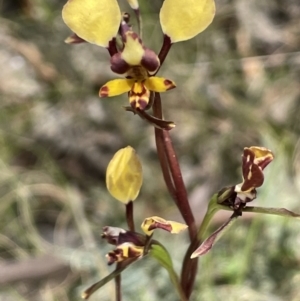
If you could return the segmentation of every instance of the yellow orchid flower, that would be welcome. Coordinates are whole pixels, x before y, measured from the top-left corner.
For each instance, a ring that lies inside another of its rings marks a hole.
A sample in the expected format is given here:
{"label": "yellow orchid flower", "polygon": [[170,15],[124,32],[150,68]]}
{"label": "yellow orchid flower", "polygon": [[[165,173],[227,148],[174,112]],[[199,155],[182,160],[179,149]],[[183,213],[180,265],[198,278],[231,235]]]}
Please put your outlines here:
{"label": "yellow orchid flower", "polygon": [[101,87],[99,94],[100,97],[110,97],[129,92],[129,101],[133,109],[145,110],[149,102],[150,91],[159,92],[163,92],[177,87],[173,81],[164,78],[151,76],[153,74],[158,70],[160,63],[156,54],[151,50],[145,47],[139,37],[135,32],[126,29],[123,36],[124,47],[122,51],[112,56],[111,61],[111,69],[116,73],[126,75],[126,79],[119,79],[111,80]]}
{"label": "yellow orchid flower", "polygon": [[121,262],[125,260],[130,258],[134,258],[138,259],[138,258],[143,256],[144,252],[144,247],[140,246],[137,246],[132,243],[128,242],[125,242],[125,243],[118,245],[115,250],[111,251],[107,254],[106,253],[106,257],[108,260],[108,265],[111,265],[116,262]]}
{"label": "yellow orchid flower", "polygon": [[143,222],[141,226],[142,229],[146,235],[150,236],[156,228],[157,229],[162,229],[169,232],[173,234],[177,234],[186,229],[187,229],[188,226],[184,224],[173,221],[168,221],[160,217],[156,216],[151,216],[153,217],[146,218]]}

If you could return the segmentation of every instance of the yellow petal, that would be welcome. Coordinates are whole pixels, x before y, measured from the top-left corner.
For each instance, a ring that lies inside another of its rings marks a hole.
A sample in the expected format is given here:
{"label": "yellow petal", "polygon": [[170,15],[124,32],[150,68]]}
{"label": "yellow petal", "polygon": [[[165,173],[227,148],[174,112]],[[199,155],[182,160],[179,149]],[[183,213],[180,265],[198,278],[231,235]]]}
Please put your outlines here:
{"label": "yellow petal", "polygon": [[184,224],[172,221],[168,221],[164,219],[157,216],[151,216],[153,217],[146,218],[143,222],[141,226],[142,230],[149,236],[152,234],[155,229],[162,229],[169,232],[173,234],[177,234],[182,231],[186,229],[187,229],[188,226]]}
{"label": "yellow petal", "polygon": [[100,88],[99,95],[101,97],[110,97],[119,95],[127,92],[131,90],[132,86],[133,86],[135,81],[130,79],[116,79],[108,82],[103,86]]}
{"label": "yellow petal", "polygon": [[160,14],[160,21],[164,34],[170,37],[172,43],[187,40],[192,38],[207,28],[212,21],[214,17],[215,13],[215,5],[214,0],[165,0],[161,9]]}
{"label": "yellow petal", "polygon": [[172,81],[164,78],[156,77],[150,77],[146,79],[144,83],[147,88],[151,91],[158,92],[164,92],[168,90],[172,89],[176,87],[176,84]]}
{"label": "yellow petal", "polygon": [[108,47],[109,41],[113,39],[117,34],[121,20],[121,14],[120,9],[116,0],[69,0],[64,7],[62,13],[63,19],[67,26],[81,38],[91,43],[104,47]]}
{"label": "yellow petal", "polygon": [[[249,146],[249,150],[253,152],[255,156],[254,163],[258,165],[262,165],[262,169],[265,168],[266,163],[268,164],[274,159],[274,155],[272,151],[264,147],[255,146],[251,146],[250,148]],[[246,147],[245,149],[247,149]]]}
{"label": "yellow petal", "polygon": [[126,204],[130,201],[134,201],[138,195],[141,187],[143,178],[142,171],[142,166],[138,157],[135,151],[132,147],[128,146],[127,147],[119,150],[114,156],[110,162],[107,168],[106,175],[106,185],[108,190],[113,197],[122,202]]}
{"label": "yellow petal", "polygon": [[141,64],[142,59],[145,53],[145,50],[139,37],[137,34],[131,31],[129,31],[125,33],[125,43],[124,48],[121,54],[122,59],[127,63],[132,66],[136,66]]}

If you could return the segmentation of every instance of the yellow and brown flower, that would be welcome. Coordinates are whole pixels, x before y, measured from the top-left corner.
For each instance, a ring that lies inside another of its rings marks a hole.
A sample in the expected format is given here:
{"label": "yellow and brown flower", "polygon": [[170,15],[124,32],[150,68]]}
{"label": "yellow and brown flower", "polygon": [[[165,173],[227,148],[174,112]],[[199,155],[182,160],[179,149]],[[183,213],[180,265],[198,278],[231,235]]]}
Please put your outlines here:
{"label": "yellow and brown flower", "polygon": [[150,91],[157,92],[164,92],[177,87],[173,81],[164,78],[152,76],[158,69],[161,66],[157,55],[151,50],[145,47],[137,34],[129,29],[128,25],[123,23],[124,32],[122,36],[124,45],[123,50],[117,53],[111,57],[111,68],[114,73],[126,75],[126,79],[118,79],[112,80],[102,86],[99,92],[100,97],[110,97],[129,92],[129,102],[133,109],[145,110],[149,102]]}
{"label": "yellow and brown flower", "polygon": [[141,226],[142,230],[149,236],[152,235],[153,231],[156,229],[162,229],[169,232],[173,234],[177,234],[186,229],[187,229],[188,226],[184,224],[173,221],[169,221],[157,216],[151,216],[153,217],[146,218],[143,222]]}
{"label": "yellow and brown flower", "polygon": [[224,205],[228,205],[234,208],[240,207],[240,204],[245,204],[255,199],[257,193],[255,188],[261,187],[264,181],[264,177],[263,170],[274,158],[272,151],[266,148],[262,147],[253,146],[244,148],[244,151],[242,157],[242,166],[243,182],[237,185],[231,187],[227,187],[221,190],[218,195],[218,202]]}

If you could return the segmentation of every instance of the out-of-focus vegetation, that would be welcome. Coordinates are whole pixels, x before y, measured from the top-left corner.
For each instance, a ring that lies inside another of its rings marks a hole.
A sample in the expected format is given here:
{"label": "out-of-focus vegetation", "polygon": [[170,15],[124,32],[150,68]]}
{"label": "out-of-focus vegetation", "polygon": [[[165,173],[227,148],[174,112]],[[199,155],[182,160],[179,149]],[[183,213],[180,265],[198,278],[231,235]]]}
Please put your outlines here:
{"label": "out-of-focus vegetation", "polygon": [[[1,0],[0,43],[0,273],[0,300],[79,300],[82,289],[109,273],[104,255],[110,249],[100,238],[102,227],[106,225],[125,227],[123,207],[108,194],[105,187],[105,170],[109,160],[118,149],[127,145],[134,147],[142,160],[144,171],[144,183],[135,205],[137,225],[149,215],[159,215],[166,218],[180,219],[166,189],[160,173],[154,145],[153,128],[142,120],[121,108],[128,103],[126,96],[100,100],[97,95],[99,87],[115,75],[110,71],[108,53],[102,48],[88,44],[66,45],[63,41],[70,33],[61,18],[61,9],[66,1],[52,0]],[[213,24],[194,40],[174,45],[160,73],[176,81],[178,88],[162,95],[166,119],[174,121],[178,126],[171,132],[180,159],[192,206],[200,223],[210,196],[223,187],[241,182],[241,154],[244,146],[258,145],[270,148],[275,153],[275,160],[266,170],[264,186],[259,191],[256,205],[282,207],[300,212],[300,7],[299,0],[217,0],[217,13]],[[296,220],[246,214],[216,245],[211,253],[201,258],[196,288],[192,299],[204,301],[235,300],[268,301],[300,301],[300,223]],[[147,258],[126,270],[122,277],[125,300],[175,300],[167,274]],[[141,10],[144,16],[144,43],[159,52],[162,36],[157,16],[162,1],[141,1]],[[167,234],[160,235],[171,252],[178,270],[188,242],[184,234],[174,237]],[[110,283],[94,295],[91,300],[114,300],[114,283]],[[212,229],[226,218],[225,213],[216,217]]]}

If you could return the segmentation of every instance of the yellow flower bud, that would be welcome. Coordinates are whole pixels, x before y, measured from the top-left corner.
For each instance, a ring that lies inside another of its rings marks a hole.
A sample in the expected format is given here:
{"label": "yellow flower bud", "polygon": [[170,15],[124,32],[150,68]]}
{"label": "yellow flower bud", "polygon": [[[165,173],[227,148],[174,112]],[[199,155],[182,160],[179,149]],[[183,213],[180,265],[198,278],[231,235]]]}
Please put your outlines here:
{"label": "yellow flower bud", "polygon": [[132,147],[128,146],[127,147],[119,150],[114,156],[110,162],[107,168],[106,175],[106,185],[108,190],[112,196],[121,202],[126,204],[130,201],[134,201],[138,195],[142,184],[142,166],[140,161],[135,151]]}
{"label": "yellow flower bud", "polygon": [[161,9],[160,14],[160,21],[164,34],[170,37],[172,43],[178,42],[190,39],[197,35],[201,32],[205,30],[212,21],[214,17],[215,13],[215,5],[214,0],[165,0]]}

